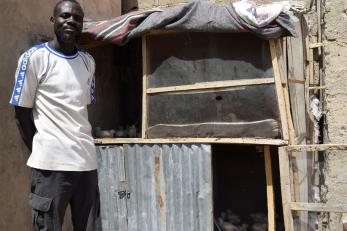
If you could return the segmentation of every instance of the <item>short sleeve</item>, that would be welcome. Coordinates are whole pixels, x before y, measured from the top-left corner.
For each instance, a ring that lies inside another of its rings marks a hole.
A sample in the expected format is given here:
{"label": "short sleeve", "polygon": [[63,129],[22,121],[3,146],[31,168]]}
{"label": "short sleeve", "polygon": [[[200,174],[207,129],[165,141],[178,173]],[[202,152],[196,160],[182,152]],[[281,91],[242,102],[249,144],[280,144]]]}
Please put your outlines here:
{"label": "short sleeve", "polygon": [[18,65],[15,76],[15,84],[10,102],[11,105],[32,108],[34,103],[36,92],[38,85],[37,72],[35,66],[30,59],[33,53],[35,52],[36,48],[34,47],[29,50],[22,55],[18,61]]}

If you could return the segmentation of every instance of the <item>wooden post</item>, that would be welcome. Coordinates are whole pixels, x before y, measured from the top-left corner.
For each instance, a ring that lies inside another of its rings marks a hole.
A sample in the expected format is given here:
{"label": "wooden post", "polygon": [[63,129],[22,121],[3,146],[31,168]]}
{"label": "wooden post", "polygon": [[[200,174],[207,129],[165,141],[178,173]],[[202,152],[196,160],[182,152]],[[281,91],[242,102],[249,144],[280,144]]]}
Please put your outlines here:
{"label": "wooden post", "polygon": [[142,38],[142,62],[143,72],[142,97],[142,137],[143,139],[146,138],[147,120],[147,92],[146,94],[147,88],[147,79],[148,65],[147,42],[146,35],[143,35]]}
{"label": "wooden post", "polygon": [[285,147],[280,147],[279,150],[279,160],[280,172],[281,190],[283,209],[283,215],[285,226],[285,231],[294,231],[293,226],[293,221],[291,211],[289,207],[289,203],[290,203],[292,199],[290,185],[290,179],[289,162],[287,150],[286,151]]}
{"label": "wooden post", "polygon": [[277,54],[276,44],[275,40],[270,40],[269,42],[270,46],[270,50],[272,59],[273,71],[274,69],[275,84],[278,102],[282,128],[283,138],[285,140],[289,140],[288,125],[287,115],[285,102],[282,84]]}
{"label": "wooden post", "polygon": [[271,159],[270,146],[264,146],[264,155],[265,165],[266,181],[267,187],[266,185],[267,193],[267,198],[268,218],[268,230],[271,231],[275,231],[275,202],[273,185],[272,172],[272,164]]}

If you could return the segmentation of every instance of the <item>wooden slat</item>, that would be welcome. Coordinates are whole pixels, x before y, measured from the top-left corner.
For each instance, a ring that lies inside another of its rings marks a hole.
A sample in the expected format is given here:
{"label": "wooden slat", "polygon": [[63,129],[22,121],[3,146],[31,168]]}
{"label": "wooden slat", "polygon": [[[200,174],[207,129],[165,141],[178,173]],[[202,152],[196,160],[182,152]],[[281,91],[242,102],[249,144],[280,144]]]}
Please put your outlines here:
{"label": "wooden slat", "polygon": [[148,88],[147,90],[147,94],[163,93],[172,92],[178,92],[195,90],[214,89],[218,89],[225,88],[242,86],[257,85],[271,84],[275,82],[273,78],[258,78],[256,79],[232,80],[227,81],[205,82],[187,85],[175,86],[166,87],[154,88]]}
{"label": "wooden slat", "polygon": [[324,212],[343,213],[347,213],[347,206],[342,204],[330,204],[316,203],[312,203],[294,202],[290,202],[288,206],[290,210],[299,211],[303,211],[320,212]]}
{"label": "wooden slat", "polygon": [[143,35],[142,38],[142,59],[143,75],[143,79],[142,90],[143,88],[142,97],[142,138],[145,138],[146,136],[147,122],[147,96],[146,92],[147,88],[147,76],[148,62],[147,43],[146,35]]}
{"label": "wooden slat", "polygon": [[[288,85],[288,79],[287,70],[284,68],[288,65],[286,65],[285,59],[282,53],[281,41],[282,40],[279,39],[275,40],[275,46],[277,58],[278,65],[279,67],[282,84],[281,83],[282,88],[281,88],[283,93],[287,122],[289,139],[289,143],[293,145],[295,135],[292,117],[290,103]],[[286,49],[286,51],[288,55],[292,52],[291,51],[290,49]]]}
{"label": "wooden slat", "polygon": [[292,79],[288,79],[289,84],[290,83],[299,84],[305,84],[305,81],[303,80]]}
{"label": "wooden slat", "polygon": [[272,168],[271,155],[270,150],[270,146],[264,146],[264,158],[265,164],[266,182],[267,198],[268,218],[268,230],[271,231],[275,231],[275,201],[274,194]]}
{"label": "wooden slat", "polygon": [[318,144],[314,145],[292,145],[287,147],[287,151],[297,152],[304,151],[310,152],[317,151],[321,151],[340,150],[347,150],[347,144]]}
{"label": "wooden slat", "polygon": [[314,44],[310,44],[309,47],[311,49],[321,47],[325,45],[322,43],[312,43]]}
{"label": "wooden slat", "polygon": [[282,86],[280,73],[277,55],[276,43],[274,39],[269,41],[271,54],[272,59],[272,63],[274,72],[276,89],[279,107],[280,116],[281,120],[282,128],[283,139],[285,140],[289,140],[288,127],[288,123],[286,109],[284,97],[283,92],[283,88]]}
{"label": "wooden slat", "polygon": [[286,150],[284,147],[280,147],[279,150],[279,162],[280,172],[281,190],[283,209],[283,215],[285,226],[285,231],[293,231],[293,221],[291,212],[288,206],[292,199],[290,185],[290,179],[289,162],[288,155]]}
{"label": "wooden slat", "polygon": [[308,87],[308,90],[320,90],[318,89],[322,90],[326,89],[326,86],[316,86],[312,87]]}
{"label": "wooden slat", "polygon": [[153,139],[131,138],[103,138],[101,139],[95,139],[95,144],[152,144],[158,144],[181,143],[195,143],[199,144],[204,143],[214,143],[237,144],[253,144],[274,145],[287,145],[288,143],[287,141],[279,139],[272,139],[250,138],[179,138],[157,139]]}

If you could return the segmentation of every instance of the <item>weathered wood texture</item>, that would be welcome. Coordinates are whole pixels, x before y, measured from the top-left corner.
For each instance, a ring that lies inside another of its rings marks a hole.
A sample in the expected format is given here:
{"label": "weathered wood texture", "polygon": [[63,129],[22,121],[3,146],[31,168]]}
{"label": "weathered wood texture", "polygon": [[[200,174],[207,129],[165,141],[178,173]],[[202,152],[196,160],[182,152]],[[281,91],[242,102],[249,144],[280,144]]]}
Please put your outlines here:
{"label": "weathered wood texture", "polygon": [[[124,145],[124,159],[122,164],[122,154],[120,146],[102,148],[98,148],[101,171],[99,177],[99,185],[102,196],[101,203],[103,230],[144,231],[187,230],[212,230],[213,221],[212,206],[211,145],[186,145],[182,144],[162,145],[145,145],[135,144],[133,145]],[[125,166],[125,182],[121,181],[123,174],[118,171]],[[119,199],[118,191],[125,191],[124,197]],[[125,225],[122,218],[125,211],[127,215]],[[127,203],[124,208],[122,203]],[[118,200],[122,201],[121,205]]]}
{"label": "weathered wood texture", "polygon": [[177,138],[157,139],[153,139],[131,138],[104,138],[100,139],[95,139],[95,144],[99,145],[106,144],[175,144],[179,143],[192,144],[207,144],[205,143],[214,144],[253,144],[270,145],[274,145],[279,146],[288,144],[288,142],[280,139],[273,139],[251,138]]}
{"label": "weathered wood texture", "polygon": [[156,138],[179,137],[190,137],[194,136],[199,137],[210,137],[211,135],[214,137],[223,137],[227,138],[238,137],[246,137],[269,138],[278,138],[280,134],[279,125],[277,121],[273,119],[269,119],[265,120],[250,122],[220,122],[212,123],[214,122],[207,123],[185,124],[181,125],[173,124],[159,124],[151,127],[147,129],[147,138]]}
{"label": "weathered wood texture", "polygon": [[285,148],[280,146],[279,151],[279,160],[280,172],[281,186],[281,190],[283,209],[283,215],[285,226],[285,230],[288,231],[293,231],[293,221],[291,212],[289,207],[289,203],[292,201],[291,182],[290,175],[289,162],[288,155]]}
{"label": "weathered wood texture", "polygon": [[275,78],[276,89],[278,102],[281,121],[282,127],[282,131],[283,135],[282,136],[284,140],[289,140],[289,133],[288,120],[286,111],[286,107],[283,89],[282,84],[281,73],[280,69],[279,60],[276,43],[276,40],[270,40],[269,42],[270,46],[270,50],[271,54],[273,67]]}
{"label": "weathered wood texture", "polygon": [[268,230],[271,231],[275,231],[275,226],[276,228],[275,221],[275,200],[274,193],[273,180],[272,163],[271,158],[270,147],[268,146],[264,146],[264,159],[265,163],[266,181],[267,198],[268,216]]}
{"label": "weathered wood texture", "polygon": [[289,81],[288,85],[289,89],[291,111],[292,113],[293,123],[295,130],[295,136],[298,137],[303,135],[306,136],[306,112],[305,101],[302,99],[305,99],[305,85],[303,84],[305,80],[305,64],[304,66],[305,58],[305,49],[303,41],[303,35],[301,32],[301,23],[300,21],[295,24],[295,26],[298,36],[299,37],[293,37],[287,38],[288,64],[288,77]]}

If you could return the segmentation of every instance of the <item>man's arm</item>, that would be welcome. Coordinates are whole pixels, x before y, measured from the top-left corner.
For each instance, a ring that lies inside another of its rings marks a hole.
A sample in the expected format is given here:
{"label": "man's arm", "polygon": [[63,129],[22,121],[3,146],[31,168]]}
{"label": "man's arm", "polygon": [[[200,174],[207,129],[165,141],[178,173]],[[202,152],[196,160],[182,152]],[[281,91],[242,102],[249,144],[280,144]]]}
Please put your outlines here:
{"label": "man's arm", "polygon": [[33,138],[36,132],[36,128],[32,117],[32,108],[27,108],[23,107],[15,106],[15,114],[16,122],[22,138],[24,142],[30,151],[32,151],[32,144]]}

